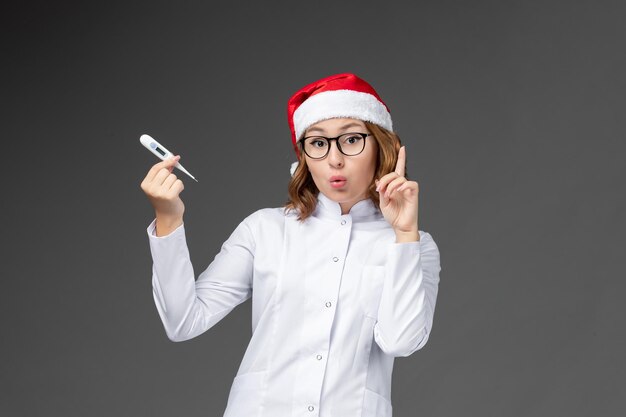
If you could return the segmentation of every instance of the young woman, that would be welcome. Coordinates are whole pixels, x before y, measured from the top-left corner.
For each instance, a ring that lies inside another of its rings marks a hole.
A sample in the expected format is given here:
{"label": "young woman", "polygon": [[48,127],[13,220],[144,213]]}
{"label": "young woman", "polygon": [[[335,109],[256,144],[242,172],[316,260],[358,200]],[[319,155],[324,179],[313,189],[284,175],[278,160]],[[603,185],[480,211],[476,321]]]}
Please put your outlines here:
{"label": "young woman", "polygon": [[186,243],[183,219],[184,206],[179,196],[184,184],[171,172],[179,156],[153,165],[141,185],[155,209],[156,217],[147,229],[153,261],[152,285],[156,306],[170,340],[187,341],[211,328],[239,304],[252,297],[252,336],[231,388],[225,417],[329,416],[391,417],[392,411],[390,388],[394,357],[407,356],[424,346],[430,334],[438,289],[440,266],[439,251],[431,235],[418,229],[418,184],[405,178],[405,150],[393,130],[388,108],[369,84],[353,74],[338,74],[318,80],[295,93],[288,102],[288,117],[298,162],[293,164],[287,205],[259,210],[245,218],[226,241],[207,269],[195,278]]}

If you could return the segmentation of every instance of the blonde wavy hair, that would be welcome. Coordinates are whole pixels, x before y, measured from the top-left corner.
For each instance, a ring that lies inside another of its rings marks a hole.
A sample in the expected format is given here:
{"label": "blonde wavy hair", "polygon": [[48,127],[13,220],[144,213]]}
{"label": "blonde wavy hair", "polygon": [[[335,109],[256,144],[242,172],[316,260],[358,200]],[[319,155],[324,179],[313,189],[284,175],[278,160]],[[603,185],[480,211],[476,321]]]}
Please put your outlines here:
{"label": "blonde wavy hair", "polygon": [[[299,159],[299,163],[288,185],[288,192],[289,198],[285,204],[285,212],[295,210],[298,214],[298,220],[302,222],[311,216],[316,207],[319,191],[314,182],[306,163],[306,159],[300,146]],[[386,174],[395,170],[398,152],[401,147],[401,141],[398,135],[375,124],[365,121],[365,126],[376,142],[378,146],[375,174],[371,181],[368,192],[369,196],[378,208],[379,204],[379,199],[375,184],[374,179],[379,179]],[[405,168],[405,177],[407,177]]]}

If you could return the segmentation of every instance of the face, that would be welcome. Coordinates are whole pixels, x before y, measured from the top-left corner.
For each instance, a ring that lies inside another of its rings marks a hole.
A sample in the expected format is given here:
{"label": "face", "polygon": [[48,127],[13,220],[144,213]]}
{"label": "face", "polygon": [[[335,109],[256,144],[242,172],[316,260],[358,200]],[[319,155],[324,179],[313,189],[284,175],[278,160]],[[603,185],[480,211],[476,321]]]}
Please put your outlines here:
{"label": "face", "polygon": [[[377,143],[371,135],[365,139],[365,147],[360,154],[352,156],[346,156],[339,151],[334,140],[329,143],[330,147],[329,153],[323,159],[312,159],[304,154],[308,168],[319,191],[334,201],[340,203],[342,210],[342,214],[347,214],[352,206],[359,201],[368,198],[368,191],[376,169],[376,161],[378,149]],[[364,123],[360,120],[348,118],[335,118],[321,121],[309,127],[305,132],[304,137],[318,135],[328,137],[336,137],[344,133],[369,133]]]}

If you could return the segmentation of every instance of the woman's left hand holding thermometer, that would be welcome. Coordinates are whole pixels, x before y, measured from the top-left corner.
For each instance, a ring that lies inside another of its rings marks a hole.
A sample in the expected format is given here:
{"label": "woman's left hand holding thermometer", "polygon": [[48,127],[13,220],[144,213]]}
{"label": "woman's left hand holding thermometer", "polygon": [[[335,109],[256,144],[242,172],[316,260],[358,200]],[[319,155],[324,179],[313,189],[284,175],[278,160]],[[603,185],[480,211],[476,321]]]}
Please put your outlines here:
{"label": "woman's left hand holding thermometer", "polygon": [[156,221],[156,235],[160,237],[169,234],[182,224],[185,206],[180,197],[180,193],[184,190],[184,183],[172,173],[174,166],[178,161],[181,156],[175,156],[153,165],[142,182],[141,187],[147,196],[155,211]]}
{"label": "woman's left hand holding thermometer", "polygon": [[180,155],[174,156],[165,148],[148,135],[142,135],[140,139],[142,144],[163,161],[153,165],[142,182],[141,187],[147,196],[155,211],[156,219],[156,235],[160,237],[169,234],[183,223],[183,215],[186,207],[180,197],[180,193],[184,190],[184,183],[174,175],[172,171],[176,167],[186,173],[193,178],[178,162]]}

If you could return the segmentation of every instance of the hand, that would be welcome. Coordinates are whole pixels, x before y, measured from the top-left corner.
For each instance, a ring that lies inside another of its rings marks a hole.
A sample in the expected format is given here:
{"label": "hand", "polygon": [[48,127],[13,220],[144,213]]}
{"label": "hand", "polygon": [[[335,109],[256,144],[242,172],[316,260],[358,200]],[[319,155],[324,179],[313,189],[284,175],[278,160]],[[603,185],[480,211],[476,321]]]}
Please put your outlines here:
{"label": "hand", "polygon": [[179,155],[162,161],[152,166],[141,184],[141,188],[146,194],[156,212],[157,222],[157,235],[163,235],[172,230],[182,223],[182,219],[185,208],[184,204],[178,195],[184,190],[183,182],[172,172],[180,157]]}
{"label": "hand", "polygon": [[417,182],[413,181],[408,181],[405,177],[406,153],[405,146],[402,146],[399,151],[396,167],[394,171],[383,176],[380,180],[376,180],[377,190],[379,192],[380,206],[381,211],[384,217],[390,224],[394,230],[399,241],[402,236],[404,241],[419,240],[418,223],[418,194],[419,190]]}

